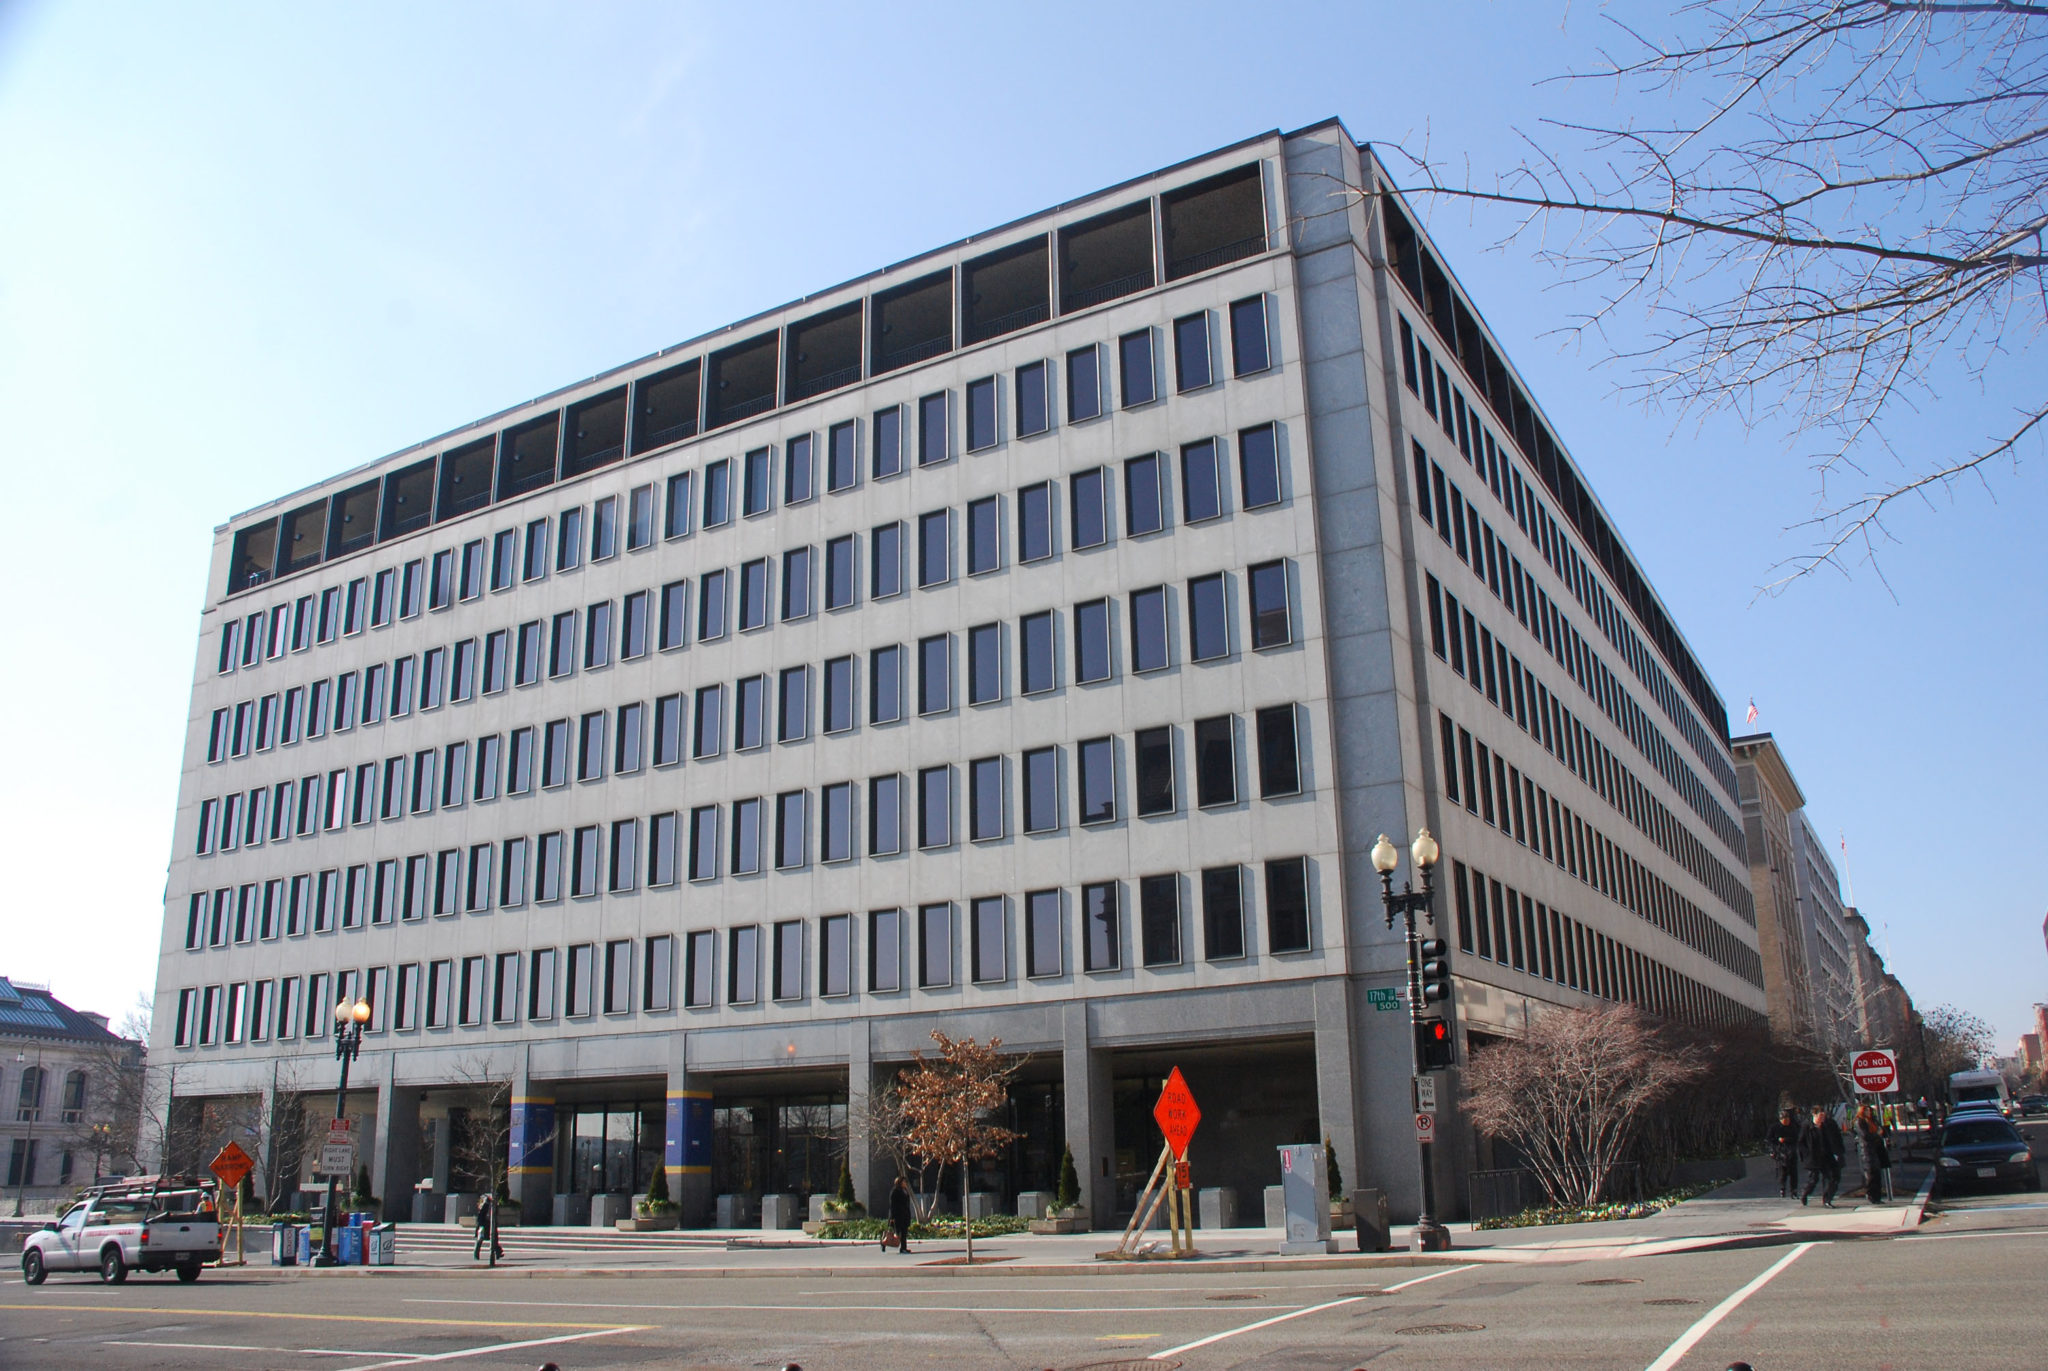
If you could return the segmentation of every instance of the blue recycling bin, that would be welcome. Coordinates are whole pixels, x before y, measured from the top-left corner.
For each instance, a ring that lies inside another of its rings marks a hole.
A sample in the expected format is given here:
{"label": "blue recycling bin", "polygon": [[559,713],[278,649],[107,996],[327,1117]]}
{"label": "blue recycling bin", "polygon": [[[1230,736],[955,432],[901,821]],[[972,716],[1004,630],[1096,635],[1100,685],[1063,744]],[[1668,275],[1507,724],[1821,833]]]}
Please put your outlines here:
{"label": "blue recycling bin", "polygon": [[335,1235],[335,1247],[337,1260],[340,1265],[361,1265],[364,1258],[363,1236],[364,1230],[360,1227],[352,1224],[338,1229]]}
{"label": "blue recycling bin", "polygon": [[312,1257],[312,1229],[310,1225],[295,1228],[297,1264],[302,1267],[311,1265]]}

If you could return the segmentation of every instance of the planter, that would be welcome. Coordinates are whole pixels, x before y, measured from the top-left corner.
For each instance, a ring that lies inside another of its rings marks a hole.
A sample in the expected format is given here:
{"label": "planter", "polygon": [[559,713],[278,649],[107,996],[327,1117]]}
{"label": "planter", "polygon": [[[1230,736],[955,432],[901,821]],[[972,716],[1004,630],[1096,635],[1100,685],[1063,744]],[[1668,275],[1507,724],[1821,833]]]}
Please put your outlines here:
{"label": "planter", "polygon": [[1052,1235],[1065,1235],[1085,1232],[1090,1230],[1089,1220],[1083,1218],[1056,1218],[1035,1219],[1027,1221],[1027,1229],[1031,1234]]}
{"label": "planter", "polygon": [[1350,1199],[1330,1201],[1330,1214],[1333,1227],[1350,1226],[1354,1218],[1354,1205]]}
{"label": "planter", "polygon": [[815,1236],[820,1233],[826,1225],[826,1220],[806,1220],[801,1225],[801,1229],[806,1235]]}
{"label": "planter", "polygon": [[616,1220],[614,1224],[616,1231],[626,1233],[672,1231],[678,1229],[678,1218],[676,1214],[666,1214]]}
{"label": "planter", "polygon": [[822,1206],[821,1213],[823,1222],[840,1222],[867,1217],[866,1207],[857,1201],[845,1206],[829,1201]]}

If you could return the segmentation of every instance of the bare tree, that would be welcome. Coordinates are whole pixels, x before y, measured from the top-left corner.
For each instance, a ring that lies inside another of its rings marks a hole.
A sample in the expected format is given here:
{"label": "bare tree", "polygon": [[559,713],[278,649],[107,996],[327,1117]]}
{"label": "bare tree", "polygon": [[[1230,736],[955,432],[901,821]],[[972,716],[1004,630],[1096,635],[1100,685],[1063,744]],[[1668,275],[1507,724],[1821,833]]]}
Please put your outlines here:
{"label": "bare tree", "polygon": [[[1529,238],[1568,284],[1590,286],[1595,300],[1568,331],[1603,334],[1625,305],[1648,313],[1648,335],[1616,348],[1637,397],[1696,414],[1731,409],[1749,426],[1766,420],[1814,441],[1818,488],[1808,551],[1778,566],[1771,590],[1823,567],[1872,560],[1893,506],[2040,452],[2048,429],[2048,367],[2026,351],[2041,327],[2048,272],[2048,5],[2021,0],[1702,0],[1679,10],[1679,37],[1661,40],[1611,17],[1617,45],[1577,78],[1609,81],[1648,114],[1604,125],[1551,121],[1538,133],[1521,132],[1525,156],[1490,181],[1463,173],[1428,152],[1406,153],[1405,194],[1499,208],[1513,217],[1502,242]],[[1902,459],[1892,441],[1904,413],[1954,392],[1958,365],[1974,390],[2016,393],[2012,411],[1974,407],[1956,414],[1953,443]]]}
{"label": "bare tree", "polygon": [[936,1061],[914,1053],[912,1066],[899,1073],[898,1083],[908,1145],[937,1166],[960,1166],[963,1229],[967,1242],[967,1262],[972,1265],[972,1226],[967,1214],[970,1163],[994,1156],[1018,1135],[991,1120],[1008,1101],[1008,1083],[1025,1059],[1002,1057],[998,1037],[981,1046],[971,1038],[956,1040],[935,1029],[930,1035],[941,1051]]}
{"label": "bare tree", "polygon": [[1579,1206],[1600,1202],[1613,1171],[1629,1153],[1644,1115],[1702,1072],[1704,1064],[1700,1049],[1662,1032],[1656,1022],[1629,1005],[1588,1009],[1557,1009],[1536,1018],[1525,1036],[1476,1051],[1463,1077],[1468,1095],[1463,1106],[1481,1131],[1517,1143],[1554,1205]]}

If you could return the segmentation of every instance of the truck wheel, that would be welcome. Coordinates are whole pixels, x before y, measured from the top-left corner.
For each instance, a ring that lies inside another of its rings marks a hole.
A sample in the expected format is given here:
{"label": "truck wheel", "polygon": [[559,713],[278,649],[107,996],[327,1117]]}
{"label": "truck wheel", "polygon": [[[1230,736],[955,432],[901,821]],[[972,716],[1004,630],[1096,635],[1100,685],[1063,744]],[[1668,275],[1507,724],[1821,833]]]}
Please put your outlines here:
{"label": "truck wheel", "polygon": [[23,1253],[22,1266],[24,1282],[29,1285],[41,1285],[47,1277],[41,1253],[32,1249]]}
{"label": "truck wheel", "polygon": [[189,1262],[182,1262],[176,1268],[177,1277],[181,1283],[194,1283],[200,1278],[201,1270],[199,1263]]}
{"label": "truck wheel", "polygon": [[110,1245],[101,1252],[99,1271],[103,1283],[112,1284],[122,1284],[127,1279],[128,1271],[118,1247]]}

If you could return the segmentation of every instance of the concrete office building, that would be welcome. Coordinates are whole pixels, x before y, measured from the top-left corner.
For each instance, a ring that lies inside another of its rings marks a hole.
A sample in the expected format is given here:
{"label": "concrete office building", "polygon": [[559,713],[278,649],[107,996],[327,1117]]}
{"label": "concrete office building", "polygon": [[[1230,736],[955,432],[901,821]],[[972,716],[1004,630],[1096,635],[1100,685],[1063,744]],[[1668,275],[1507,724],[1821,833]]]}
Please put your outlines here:
{"label": "concrete office building", "polygon": [[1807,814],[1802,810],[1791,817],[1796,866],[1795,886],[1812,998],[1810,1013],[1817,1045],[1832,1061],[1857,1042],[1859,1018],[1854,1001],[1855,991],[1850,930],[1847,924],[1836,869]]}
{"label": "concrete office building", "polygon": [[1732,745],[1739,775],[1750,884],[1753,889],[1772,1033],[1785,1042],[1817,1047],[1814,1013],[1814,982],[1807,958],[1812,938],[1806,926],[1809,917],[1799,898],[1799,858],[1793,833],[1806,799],[1773,737],[1768,732],[1735,738]]}
{"label": "concrete office building", "polygon": [[[938,1028],[1030,1053],[1013,1094],[1018,1144],[973,1183],[1004,1195],[1052,1187],[1067,1145],[1098,1224],[1129,1207],[1159,1147],[1148,1111],[1168,1067],[1184,1070],[1206,1114],[1191,1151],[1197,1184],[1232,1187],[1254,1217],[1280,1143],[1329,1137],[1349,1179],[1416,1205],[1407,1021],[1367,996],[1404,983],[1402,942],[1386,930],[1369,848],[1427,825],[1443,840],[1438,927],[1454,940],[1462,1046],[1516,1031],[1539,1006],[1626,1000],[1699,1021],[1757,1019],[1765,1006],[1723,705],[1547,422],[1405,208],[1355,194],[1378,170],[1335,122],[1258,137],[815,294],[278,499],[215,531],[170,872],[154,1040],[185,1098],[328,1087],[330,1004],[365,995],[375,1008],[356,1078],[375,1186],[390,1205],[424,1175],[460,1190],[445,1143],[466,1079],[512,1082],[511,1164],[528,1216],[578,1217],[666,1167],[693,1220],[715,1197],[826,1189],[844,1151],[870,1204],[882,1195],[866,1103]],[[1461,1209],[1467,1138],[1440,1151],[1447,1211]]]}

